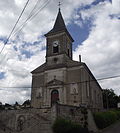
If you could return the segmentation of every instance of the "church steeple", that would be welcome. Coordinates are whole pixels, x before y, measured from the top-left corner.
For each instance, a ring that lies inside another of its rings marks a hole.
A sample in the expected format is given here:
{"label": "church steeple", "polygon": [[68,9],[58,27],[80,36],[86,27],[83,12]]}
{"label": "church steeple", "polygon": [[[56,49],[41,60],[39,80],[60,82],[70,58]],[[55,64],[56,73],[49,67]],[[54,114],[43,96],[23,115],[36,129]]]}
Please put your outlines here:
{"label": "church steeple", "polygon": [[61,13],[60,6],[59,9],[56,20],[55,21],[53,28],[46,34],[45,35],[47,44],[46,51],[46,62],[51,65],[56,63],[57,64],[64,64],[65,61],[69,59],[73,60],[72,59],[72,42],[74,41],[70,34],[69,33],[67,29],[63,18]]}
{"label": "church steeple", "polygon": [[55,31],[59,31],[67,29],[66,28],[62,15],[60,10],[60,8],[55,22],[54,26],[52,30],[54,32]]}
{"label": "church steeple", "polygon": [[67,29],[63,18],[61,13],[60,6],[59,9],[57,17],[54,25],[52,30],[51,30],[46,34],[45,35],[46,37],[50,35],[55,34],[59,32],[66,32],[70,38],[72,42],[74,41],[70,34],[69,33]]}

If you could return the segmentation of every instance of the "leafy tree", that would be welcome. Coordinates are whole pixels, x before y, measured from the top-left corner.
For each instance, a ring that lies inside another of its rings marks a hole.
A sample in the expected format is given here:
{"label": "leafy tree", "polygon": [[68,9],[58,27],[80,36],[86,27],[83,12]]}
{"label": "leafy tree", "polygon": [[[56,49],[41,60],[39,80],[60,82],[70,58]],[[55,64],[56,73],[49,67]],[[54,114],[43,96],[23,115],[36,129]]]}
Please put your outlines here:
{"label": "leafy tree", "polygon": [[7,107],[11,107],[11,105],[7,103],[5,103],[6,108]]}
{"label": "leafy tree", "polygon": [[112,108],[117,108],[117,103],[120,102],[120,96],[117,96],[114,92],[114,90],[110,89],[104,89],[103,92],[103,105],[105,109]]}
{"label": "leafy tree", "polygon": [[3,104],[2,106],[2,102],[0,102],[0,110],[4,109]]}
{"label": "leafy tree", "polygon": [[15,105],[19,105],[17,101],[16,100]]}
{"label": "leafy tree", "polygon": [[30,105],[30,100],[26,100],[23,104],[24,105]]}

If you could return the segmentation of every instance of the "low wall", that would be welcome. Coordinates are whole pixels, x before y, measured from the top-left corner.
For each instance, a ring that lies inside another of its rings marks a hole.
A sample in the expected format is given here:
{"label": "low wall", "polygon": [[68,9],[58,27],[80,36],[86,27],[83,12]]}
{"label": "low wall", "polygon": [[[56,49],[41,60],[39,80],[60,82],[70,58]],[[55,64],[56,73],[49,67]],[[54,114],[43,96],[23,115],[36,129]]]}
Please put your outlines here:
{"label": "low wall", "polygon": [[[1,126],[0,128],[4,130],[5,129],[6,130],[12,131],[12,133],[19,131],[19,132],[23,130],[26,130],[27,128],[36,127],[36,131],[39,127],[35,126],[38,125],[45,123],[44,126],[45,124],[50,125],[51,123],[51,109],[40,109],[28,108],[30,109],[16,110],[4,110],[0,111],[0,120],[2,128]],[[27,133],[27,132],[28,131],[24,132]],[[4,125],[4,129],[3,128]],[[35,132],[37,133],[37,131]]]}
{"label": "low wall", "polygon": [[86,127],[91,131],[97,132],[98,130],[98,129],[95,123],[91,110],[86,108],[77,107],[73,106],[63,105],[58,104],[57,106],[56,104],[57,116],[58,117],[59,117],[70,120],[76,123],[78,123],[84,127]]}
{"label": "low wall", "polygon": [[40,130],[40,133],[52,133],[52,128],[51,128],[56,118],[60,117],[66,119],[70,120],[76,123],[78,123],[84,127],[88,127],[88,129],[93,131],[97,131],[96,125],[95,125],[93,117],[91,111],[88,109],[79,107],[64,105],[56,104],[49,108],[39,109],[31,108],[20,110],[4,110],[0,111],[0,123],[2,127],[0,127],[0,129],[4,130],[4,127],[6,131],[8,130],[8,132],[5,132],[3,133],[9,133],[10,131],[13,133],[18,133],[16,132],[23,133],[39,133]]}

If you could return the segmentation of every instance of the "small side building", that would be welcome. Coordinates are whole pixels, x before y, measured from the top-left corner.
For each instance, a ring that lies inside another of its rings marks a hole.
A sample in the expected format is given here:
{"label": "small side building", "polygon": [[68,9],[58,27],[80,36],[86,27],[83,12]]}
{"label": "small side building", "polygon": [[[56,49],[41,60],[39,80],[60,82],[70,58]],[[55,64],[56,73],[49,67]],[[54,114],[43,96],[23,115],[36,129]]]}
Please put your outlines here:
{"label": "small side building", "polygon": [[45,34],[47,44],[46,45],[46,62],[31,72],[32,74],[32,81],[31,102],[31,106],[34,108],[46,108],[50,107],[56,102],[57,102],[64,105],[81,106],[86,106],[93,109],[102,109],[103,105],[102,96],[102,90],[99,84],[85,63],[80,61],[74,61],[73,59],[72,42],[74,41],[67,29],[63,18],[60,10],[59,10],[55,23],[52,30]]}

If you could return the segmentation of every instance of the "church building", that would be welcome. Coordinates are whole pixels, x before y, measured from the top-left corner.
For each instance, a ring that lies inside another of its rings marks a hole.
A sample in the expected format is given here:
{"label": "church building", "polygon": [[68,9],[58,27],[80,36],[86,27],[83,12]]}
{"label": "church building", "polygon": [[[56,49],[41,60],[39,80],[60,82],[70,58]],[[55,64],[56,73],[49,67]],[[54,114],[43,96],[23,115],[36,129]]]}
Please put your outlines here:
{"label": "church building", "polygon": [[31,102],[31,106],[34,108],[47,108],[52,106],[56,102],[63,105],[78,106],[85,106],[91,108],[97,109],[101,109],[103,105],[102,98],[102,90],[99,84],[90,70],[84,62],[81,62],[81,58],[79,61],[74,61],[73,58],[72,44],[74,40],[68,31],[61,13],[60,8],[54,25],[52,29],[46,34],[45,35],[47,44],[46,47],[46,62],[31,72],[32,74],[32,81]]}

